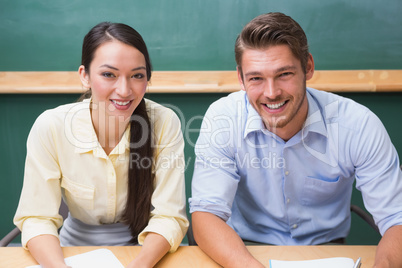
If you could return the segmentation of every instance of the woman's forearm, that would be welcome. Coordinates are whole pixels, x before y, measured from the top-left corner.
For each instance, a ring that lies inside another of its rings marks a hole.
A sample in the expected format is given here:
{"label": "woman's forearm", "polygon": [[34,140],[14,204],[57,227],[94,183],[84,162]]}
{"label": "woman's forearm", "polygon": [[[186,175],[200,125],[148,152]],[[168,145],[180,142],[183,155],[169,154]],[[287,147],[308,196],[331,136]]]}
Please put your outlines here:
{"label": "woman's forearm", "polygon": [[148,267],[146,268],[154,267],[159,260],[169,251],[170,245],[166,239],[162,236],[156,233],[148,233],[145,239],[140,252],[138,256],[127,266],[127,268],[142,267]]}
{"label": "woman's forearm", "polygon": [[63,253],[58,238],[52,235],[43,235],[32,238],[28,241],[27,246],[31,254],[38,263],[44,268],[62,268],[69,267],[65,263]]}

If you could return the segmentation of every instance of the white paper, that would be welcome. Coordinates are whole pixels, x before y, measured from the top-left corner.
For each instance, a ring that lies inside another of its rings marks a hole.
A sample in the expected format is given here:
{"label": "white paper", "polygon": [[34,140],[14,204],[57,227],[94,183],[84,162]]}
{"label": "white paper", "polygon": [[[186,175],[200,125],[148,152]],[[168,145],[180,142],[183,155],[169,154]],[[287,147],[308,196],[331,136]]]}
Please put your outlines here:
{"label": "white paper", "polygon": [[[66,258],[65,259],[66,264],[74,268],[86,268],[90,267],[103,268],[125,268],[121,263],[116,257],[113,252],[107,249],[98,249],[96,250],[80,254]],[[25,267],[28,268],[41,268],[41,265],[36,265],[32,266]]]}
{"label": "white paper", "polygon": [[335,258],[330,258],[310,260],[300,261],[288,261],[274,260],[270,260],[270,268],[326,268],[353,268],[354,264],[354,262],[351,258],[337,257]]}

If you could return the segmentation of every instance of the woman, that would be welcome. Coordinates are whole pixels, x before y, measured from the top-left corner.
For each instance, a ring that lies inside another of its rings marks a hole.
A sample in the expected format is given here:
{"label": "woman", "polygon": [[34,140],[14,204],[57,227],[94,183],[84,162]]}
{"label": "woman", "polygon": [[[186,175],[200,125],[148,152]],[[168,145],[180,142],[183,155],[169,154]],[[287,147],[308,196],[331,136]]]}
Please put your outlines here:
{"label": "woman", "polygon": [[[82,64],[79,68],[79,75],[83,85],[88,91],[81,102],[59,106],[40,115],[34,124],[28,137],[24,184],[14,222],[22,232],[22,244],[43,267],[65,267],[61,246],[112,245],[125,245],[142,244],[141,252],[127,267],[153,267],[168,251],[175,252],[186,232],[188,225],[185,209],[184,174],[183,155],[184,143],[178,118],[171,110],[143,98],[151,75],[151,64],[146,46],[140,34],[127,25],[115,23],[99,23],[85,36],[82,51]],[[57,231],[63,221],[58,212],[62,196],[70,210],[58,236]]]}

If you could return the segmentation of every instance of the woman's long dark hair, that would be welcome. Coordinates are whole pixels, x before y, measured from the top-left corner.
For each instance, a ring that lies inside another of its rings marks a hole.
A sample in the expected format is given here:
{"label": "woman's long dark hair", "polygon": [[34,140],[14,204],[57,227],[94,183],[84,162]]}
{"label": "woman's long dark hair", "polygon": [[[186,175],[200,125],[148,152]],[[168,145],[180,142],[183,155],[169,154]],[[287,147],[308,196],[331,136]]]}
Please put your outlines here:
{"label": "woman's long dark hair", "polygon": [[[129,165],[128,180],[128,192],[126,205],[122,217],[122,222],[129,225],[132,236],[131,242],[138,243],[138,235],[147,225],[150,217],[151,201],[153,190],[154,177],[152,171],[152,165]],[[117,23],[102,22],[91,29],[85,37],[82,49],[82,60],[81,64],[85,67],[85,72],[89,74],[89,68],[97,48],[104,43],[109,41],[116,40],[136,48],[144,55],[146,63],[146,68],[147,80],[149,81],[151,77],[152,66],[146,45],[140,34],[128,25]],[[141,157],[138,159],[153,159],[152,140],[152,130],[144,99],[143,98],[134,111],[130,123],[130,156],[135,155]],[[91,96],[91,90],[89,90],[80,98],[87,98]],[[146,140],[143,144],[138,141],[144,140],[144,135],[146,135]],[[137,144],[142,144],[139,146],[132,146]],[[135,120],[139,118],[144,120]]]}

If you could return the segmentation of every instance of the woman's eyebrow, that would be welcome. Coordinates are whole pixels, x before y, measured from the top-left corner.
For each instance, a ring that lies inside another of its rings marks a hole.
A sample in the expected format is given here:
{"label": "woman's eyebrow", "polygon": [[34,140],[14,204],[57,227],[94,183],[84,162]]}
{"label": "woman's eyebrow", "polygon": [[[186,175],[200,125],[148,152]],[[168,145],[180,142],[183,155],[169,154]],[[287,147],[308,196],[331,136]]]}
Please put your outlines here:
{"label": "woman's eyebrow", "polygon": [[141,67],[133,68],[132,71],[140,70],[142,69],[146,70],[146,67],[144,66],[139,66]]}
{"label": "woman's eyebrow", "polygon": [[[104,67],[112,69],[118,71],[119,69],[115,67],[108,64],[104,64],[99,67]],[[142,69],[146,70],[146,67],[144,66],[138,66],[140,67],[133,68],[131,71],[141,70]]]}
{"label": "woman's eyebrow", "polygon": [[104,64],[99,67],[104,67],[109,68],[114,70],[118,70],[119,69],[108,64]]}

